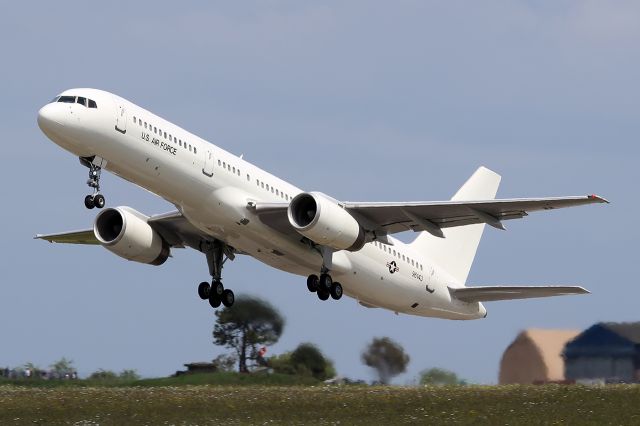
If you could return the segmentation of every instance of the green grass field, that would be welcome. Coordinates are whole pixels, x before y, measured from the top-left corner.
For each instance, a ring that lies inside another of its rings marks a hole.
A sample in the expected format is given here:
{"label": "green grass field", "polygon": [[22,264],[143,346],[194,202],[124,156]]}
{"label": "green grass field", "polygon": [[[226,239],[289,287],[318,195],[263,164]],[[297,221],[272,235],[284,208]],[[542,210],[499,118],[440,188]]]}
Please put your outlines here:
{"label": "green grass field", "polygon": [[144,381],[139,385],[90,387],[76,386],[22,386],[5,384],[0,386],[0,424],[97,424],[106,425],[139,424],[364,424],[370,425],[419,423],[424,424],[592,424],[597,425],[610,424],[623,425],[640,424],[640,386],[622,385],[602,387],[560,386],[487,386],[419,388],[403,387],[325,386],[233,385],[189,384],[166,386],[159,382]]}

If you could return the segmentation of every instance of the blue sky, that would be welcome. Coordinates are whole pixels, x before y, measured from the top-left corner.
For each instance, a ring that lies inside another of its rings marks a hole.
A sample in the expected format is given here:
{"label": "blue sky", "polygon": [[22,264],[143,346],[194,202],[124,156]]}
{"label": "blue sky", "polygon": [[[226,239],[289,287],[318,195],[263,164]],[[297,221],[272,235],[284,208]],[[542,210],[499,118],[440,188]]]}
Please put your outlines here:
{"label": "blue sky", "polygon": [[[318,344],[343,375],[370,380],[371,372],[360,363],[360,351],[373,336],[389,336],[402,344],[412,357],[409,371],[395,382],[410,383],[422,369],[436,366],[451,369],[472,382],[495,383],[501,353],[520,330],[529,327],[584,329],[596,321],[638,321],[635,301],[640,295],[636,277],[638,229],[633,220],[639,204],[636,196],[640,98],[637,77],[640,73],[640,4],[631,1],[339,2],[262,1],[258,2],[150,2],[94,4],[73,1],[52,3],[14,2],[0,16],[2,103],[3,164],[0,168],[3,234],[0,328],[3,343],[0,365],[17,365],[31,361],[44,367],[63,356],[73,359],[82,375],[100,368],[119,370],[133,367],[146,376],[167,375],[187,362],[210,359],[222,351],[212,345],[213,311],[196,296],[196,284],[208,277],[204,255],[191,251],[177,251],[161,268],[127,262],[98,247],[55,246],[31,239],[35,233],[89,227],[96,212],[84,209],[86,171],[74,157],[47,140],[36,125],[36,111],[56,94],[70,87],[94,87],[112,91],[306,189],[322,191],[345,201],[447,200],[480,164],[503,175],[500,197],[601,194],[613,203],[536,215],[507,224],[508,232],[487,229],[469,279],[469,284],[581,284],[594,293],[586,296],[486,304],[490,315],[482,321],[460,322],[395,315],[389,311],[364,309],[351,299],[323,304],[307,292],[303,278],[273,270],[250,258],[241,258],[225,267],[225,282],[237,292],[260,295],[279,307],[288,320],[284,335],[269,353],[288,351],[304,340]],[[171,210],[168,203],[107,173],[102,182],[109,205],[128,205],[148,214]]]}

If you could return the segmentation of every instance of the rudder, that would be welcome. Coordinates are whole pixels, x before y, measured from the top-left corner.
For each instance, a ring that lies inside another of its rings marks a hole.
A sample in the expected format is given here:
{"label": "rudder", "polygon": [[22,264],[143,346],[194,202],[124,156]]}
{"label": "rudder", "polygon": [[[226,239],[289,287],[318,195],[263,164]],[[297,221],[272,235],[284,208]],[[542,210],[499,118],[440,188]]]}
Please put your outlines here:
{"label": "rudder", "polygon": [[[464,286],[474,259],[485,225],[479,224],[447,228],[442,230],[446,238],[439,238],[423,231],[411,244],[412,248],[440,266],[456,280],[456,284]],[[451,200],[455,201],[486,200],[495,198],[501,179],[500,175],[484,167],[480,167],[475,172],[456,193]]]}

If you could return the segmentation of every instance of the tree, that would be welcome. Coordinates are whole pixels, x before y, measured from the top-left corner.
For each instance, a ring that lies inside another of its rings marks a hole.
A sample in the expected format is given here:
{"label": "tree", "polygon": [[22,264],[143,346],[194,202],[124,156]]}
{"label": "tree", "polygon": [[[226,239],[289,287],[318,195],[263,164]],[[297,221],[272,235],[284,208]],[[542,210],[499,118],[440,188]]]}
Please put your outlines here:
{"label": "tree", "polygon": [[247,372],[247,359],[257,359],[259,345],[269,345],[277,342],[283,331],[285,322],[283,317],[270,303],[251,296],[238,298],[232,308],[226,307],[215,312],[217,318],[213,332],[214,344],[234,349],[238,356],[238,367],[240,372]]}
{"label": "tree", "polygon": [[234,370],[234,366],[237,361],[237,356],[234,354],[221,354],[212,360],[212,364],[216,367],[216,371],[225,372],[230,372]]}
{"label": "tree", "polygon": [[335,376],[335,370],[332,362],[322,354],[320,350],[314,345],[310,343],[302,343],[293,352],[286,352],[280,355],[269,358],[269,365],[277,373],[294,375],[311,376],[319,380],[324,380]]}
{"label": "tree", "polygon": [[422,371],[420,374],[420,384],[425,386],[430,385],[466,385],[466,381],[459,378],[456,373],[445,369],[437,368],[431,368],[431,369]]}
{"label": "tree", "polygon": [[302,343],[292,352],[290,358],[291,362],[295,367],[298,372],[304,374],[304,370],[306,370],[315,378],[321,380],[325,380],[331,377],[335,376],[335,370],[332,363],[329,359],[325,358],[321,351],[314,345],[310,343]]}
{"label": "tree", "polygon": [[90,374],[89,379],[92,380],[107,380],[112,381],[116,379],[118,377],[116,373],[110,370],[100,369]]}
{"label": "tree", "polygon": [[66,378],[64,377],[72,378],[75,369],[73,365],[73,361],[64,357],[49,366],[50,368],[55,376],[55,377],[60,378]]}
{"label": "tree", "polygon": [[119,373],[118,378],[123,380],[132,381],[139,380],[140,376],[139,375],[135,369],[127,369],[123,370]]}
{"label": "tree", "polygon": [[405,353],[403,348],[399,344],[387,337],[381,338],[374,338],[370,344],[364,350],[361,355],[362,362],[366,365],[376,370],[381,383],[388,384],[391,378],[401,373],[405,372],[410,360],[409,355]]}

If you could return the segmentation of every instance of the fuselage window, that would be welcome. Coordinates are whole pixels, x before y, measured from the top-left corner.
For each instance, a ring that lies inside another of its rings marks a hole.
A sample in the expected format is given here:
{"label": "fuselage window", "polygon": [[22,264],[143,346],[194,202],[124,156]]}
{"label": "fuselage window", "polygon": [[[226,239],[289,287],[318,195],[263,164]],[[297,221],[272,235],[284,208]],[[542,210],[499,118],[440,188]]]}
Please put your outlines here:
{"label": "fuselage window", "polygon": [[396,256],[396,252],[397,251],[393,250],[393,256]]}
{"label": "fuselage window", "polygon": [[277,188],[275,192],[278,197],[279,195],[279,191]]}
{"label": "fuselage window", "polygon": [[250,175],[248,174],[245,176],[247,177],[247,181],[250,181]]}
{"label": "fuselage window", "polygon": [[192,151],[192,147],[189,143],[189,151]]}
{"label": "fuselage window", "polygon": [[133,120],[134,124],[138,123],[137,122],[137,119],[134,115]]}
{"label": "fuselage window", "polygon": [[221,166],[221,161],[222,160],[218,159],[218,166]]}
{"label": "fuselage window", "polygon": [[194,154],[197,153],[196,147],[194,145],[193,150]]}
{"label": "fuselage window", "polygon": [[269,186],[268,183],[266,186],[266,190],[269,191]]}
{"label": "fuselage window", "polygon": [[169,139],[172,143],[173,139],[172,136],[173,135],[169,134]]}
{"label": "fuselage window", "polygon": [[97,105],[95,101],[90,99],[88,101],[88,107],[91,108],[97,108]]}
{"label": "fuselage window", "polygon": [[274,193],[274,187],[271,187],[271,192]]}
{"label": "fuselage window", "polygon": [[76,103],[77,103],[86,107],[86,103],[87,101],[85,97],[77,97]]}
{"label": "fuselage window", "polygon": [[147,129],[147,122],[144,122],[144,128]]}
{"label": "fuselage window", "polygon": [[263,188],[264,190],[265,186],[264,182],[261,182],[260,186],[261,184],[261,188]]}
{"label": "fuselage window", "polygon": [[157,127],[154,126],[154,133],[157,134]]}
{"label": "fuselage window", "polygon": [[233,172],[235,175],[236,171],[235,167],[233,167],[233,168]]}
{"label": "fuselage window", "polygon": [[165,139],[167,138],[167,134],[165,131],[163,135]]}
{"label": "fuselage window", "polygon": [[59,97],[58,102],[65,103],[75,103],[75,96],[60,96],[60,99]]}
{"label": "fuselage window", "polygon": [[260,182],[257,178],[256,180],[257,185],[259,188],[260,184]]}

